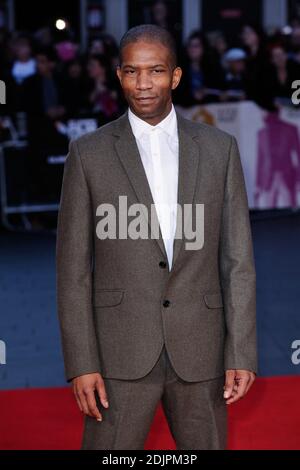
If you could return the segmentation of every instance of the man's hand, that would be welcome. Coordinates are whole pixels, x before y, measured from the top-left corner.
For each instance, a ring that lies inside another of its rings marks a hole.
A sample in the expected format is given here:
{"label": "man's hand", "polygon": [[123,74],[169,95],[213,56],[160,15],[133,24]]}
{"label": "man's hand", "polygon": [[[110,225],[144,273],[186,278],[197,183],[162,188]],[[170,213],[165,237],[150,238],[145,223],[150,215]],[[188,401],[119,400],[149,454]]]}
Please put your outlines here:
{"label": "man's hand", "polygon": [[226,404],[230,404],[239,400],[239,399],[244,397],[252,385],[255,379],[255,373],[251,371],[247,370],[240,370],[230,369],[226,371],[226,382],[224,388],[224,398],[227,399]]}
{"label": "man's hand", "polygon": [[100,373],[91,373],[76,377],[72,381],[74,394],[78,405],[81,411],[85,414],[89,416],[97,419],[97,421],[102,421],[102,416],[96,404],[95,391],[98,393],[101,403],[106,409],[109,406],[104,383],[103,379]]}

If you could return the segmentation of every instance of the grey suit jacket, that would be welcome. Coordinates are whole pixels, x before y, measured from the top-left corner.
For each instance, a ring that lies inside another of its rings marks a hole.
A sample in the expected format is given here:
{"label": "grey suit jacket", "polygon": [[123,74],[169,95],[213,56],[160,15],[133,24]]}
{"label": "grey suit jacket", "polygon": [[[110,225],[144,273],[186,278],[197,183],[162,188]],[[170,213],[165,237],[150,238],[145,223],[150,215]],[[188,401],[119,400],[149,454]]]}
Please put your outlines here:
{"label": "grey suit jacket", "polygon": [[57,301],[67,381],[84,374],[98,371],[106,378],[137,379],[148,373],[156,362],[165,342],[170,359],[177,374],[186,381],[206,380],[222,375],[226,369],[246,369],[257,372],[256,342],[256,281],[247,197],[238,148],[235,138],[217,128],[187,120],[177,112],[179,139],[179,161],[178,204],[204,204],[204,246],[197,250],[187,250],[184,229],[182,239],[175,237],[172,269],[164,268],[167,258],[161,233],[159,238],[142,239],[120,238],[99,239],[95,232],[99,218],[95,212],[100,204],[109,203],[118,209],[119,195],[126,195],[128,204],[144,203],[150,215],[153,200],[147,179],[126,111],[121,117],[71,142],[65,165],[58,223],[56,261],[57,265]]}

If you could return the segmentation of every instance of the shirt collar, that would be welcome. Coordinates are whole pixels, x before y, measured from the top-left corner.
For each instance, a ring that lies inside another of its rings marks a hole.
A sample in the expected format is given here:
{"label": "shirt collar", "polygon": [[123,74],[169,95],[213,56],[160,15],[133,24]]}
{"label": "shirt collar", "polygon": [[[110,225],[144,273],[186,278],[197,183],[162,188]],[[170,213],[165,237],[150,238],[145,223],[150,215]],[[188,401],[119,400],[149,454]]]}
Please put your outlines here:
{"label": "shirt collar", "polygon": [[148,123],[144,120],[140,118],[135,114],[134,114],[129,106],[128,111],[128,117],[134,135],[137,139],[141,137],[143,133],[149,134],[154,128],[158,128],[158,129],[162,130],[172,137],[177,138],[177,118],[175,110],[173,103],[172,102],[172,107],[170,112],[164,119],[154,126]]}

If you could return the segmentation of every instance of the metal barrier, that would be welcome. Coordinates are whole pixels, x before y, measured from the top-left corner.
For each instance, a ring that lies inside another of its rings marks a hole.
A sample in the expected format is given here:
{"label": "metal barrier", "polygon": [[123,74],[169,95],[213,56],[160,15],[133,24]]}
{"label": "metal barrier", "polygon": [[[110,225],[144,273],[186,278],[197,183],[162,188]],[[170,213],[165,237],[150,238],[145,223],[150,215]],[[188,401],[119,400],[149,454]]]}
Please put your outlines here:
{"label": "metal barrier", "polygon": [[[5,149],[11,148],[16,149],[22,149],[27,147],[27,141],[12,140],[0,144],[0,197],[1,217],[1,221],[4,227],[10,230],[32,230],[32,226],[26,214],[33,213],[58,211],[60,205],[53,203],[49,204],[45,203],[41,204],[37,204],[23,203],[15,205],[10,204],[8,200],[7,187],[7,177],[5,157]],[[14,214],[20,214],[23,224],[23,228],[15,227],[10,221],[8,216]],[[59,164],[62,164],[61,160]]]}
{"label": "metal barrier", "polygon": [[[27,214],[36,213],[57,212],[59,208],[59,202],[44,203],[23,201],[18,204],[12,204],[8,197],[8,191],[7,182],[8,172],[6,166],[6,157],[5,153],[7,149],[18,150],[24,149],[25,154],[28,147],[27,134],[27,125],[25,113],[19,113],[15,116],[16,126],[13,119],[9,116],[5,116],[1,118],[2,127],[8,131],[9,137],[4,142],[0,143],[0,198],[1,220],[3,226],[10,230],[34,230]],[[97,128],[99,124],[104,124],[92,116],[87,116],[70,118],[67,121],[58,123],[58,129],[59,135],[65,136],[66,141],[84,134]],[[53,152],[53,141],[51,146],[45,142],[43,150],[43,158],[50,175],[54,165],[63,167],[67,152],[58,145]],[[20,214],[20,218],[22,222],[22,227],[17,227],[10,221],[10,216]],[[28,156],[24,155],[24,159]]]}

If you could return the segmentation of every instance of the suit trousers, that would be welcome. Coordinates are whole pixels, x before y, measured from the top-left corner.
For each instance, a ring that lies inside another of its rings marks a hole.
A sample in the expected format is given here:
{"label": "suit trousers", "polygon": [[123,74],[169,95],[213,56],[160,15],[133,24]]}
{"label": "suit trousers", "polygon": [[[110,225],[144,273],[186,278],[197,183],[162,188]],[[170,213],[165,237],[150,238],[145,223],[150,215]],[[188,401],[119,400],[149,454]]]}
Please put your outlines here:
{"label": "suit trousers", "polygon": [[96,392],[96,401],[103,418],[102,422],[88,416],[84,416],[84,428],[81,449],[108,450],[144,450],[144,445],[159,402],[161,402],[167,421],[177,449],[188,450],[221,450],[226,449],[227,441],[227,406],[223,397],[225,375],[210,380],[197,382],[188,382],[181,379],[176,373],[171,363],[166,349],[164,345],[156,363],[150,372],[142,378],[131,380],[103,378],[109,402],[109,409],[103,407]]}

